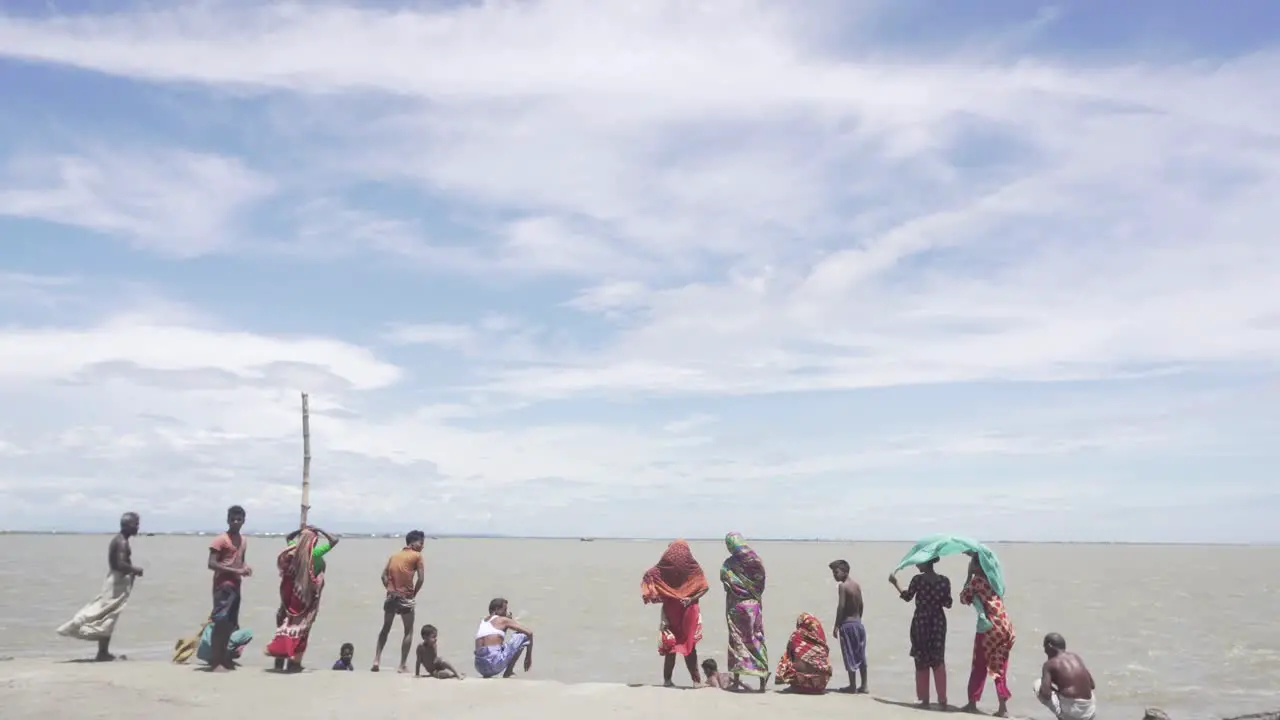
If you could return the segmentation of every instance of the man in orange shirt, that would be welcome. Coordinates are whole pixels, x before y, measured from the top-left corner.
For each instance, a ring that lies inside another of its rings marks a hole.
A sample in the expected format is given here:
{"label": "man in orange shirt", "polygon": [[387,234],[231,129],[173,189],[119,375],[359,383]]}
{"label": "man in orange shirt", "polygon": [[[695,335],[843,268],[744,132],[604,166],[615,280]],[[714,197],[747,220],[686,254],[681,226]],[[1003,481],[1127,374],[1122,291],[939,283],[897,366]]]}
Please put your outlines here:
{"label": "man in orange shirt", "polygon": [[395,617],[400,615],[404,630],[398,672],[407,674],[409,653],[412,647],[412,637],[415,614],[415,600],[425,581],[425,568],[422,552],[426,535],[421,530],[413,530],[406,535],[405,548],[390,556],[382,574],[382,582],[386,592],[384,604],[384,622],[378,637],[372,671],[379,672],[382,653],[390,632]]}

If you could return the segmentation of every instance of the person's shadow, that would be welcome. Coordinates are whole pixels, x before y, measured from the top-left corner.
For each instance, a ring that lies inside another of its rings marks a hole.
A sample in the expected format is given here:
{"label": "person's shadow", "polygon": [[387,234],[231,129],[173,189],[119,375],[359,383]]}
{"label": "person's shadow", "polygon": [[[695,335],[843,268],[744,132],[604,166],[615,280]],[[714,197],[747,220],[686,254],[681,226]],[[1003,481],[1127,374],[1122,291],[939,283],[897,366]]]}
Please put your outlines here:
{"label": "person's shadow", "polygon": [[953,712],[958,713],[958,708],[954,706],[948,705],[944,707],[940,706],[936,703],[932,703],[929,707],[923,707],[918,703],[913,703],[886,699],[878,697],[873,697],[875,701],[882,704],[922,711],[943,712]]}
{"label": "person's shadow", "polygon": [[[56,661],[60,664],[109,664],[114,662],[129,661],[128,655],[120,654],[109,657],[109,659],[101,660],[95,657],[78,658]],[[0,658],[0,660],[10,659],[14,658]]]}

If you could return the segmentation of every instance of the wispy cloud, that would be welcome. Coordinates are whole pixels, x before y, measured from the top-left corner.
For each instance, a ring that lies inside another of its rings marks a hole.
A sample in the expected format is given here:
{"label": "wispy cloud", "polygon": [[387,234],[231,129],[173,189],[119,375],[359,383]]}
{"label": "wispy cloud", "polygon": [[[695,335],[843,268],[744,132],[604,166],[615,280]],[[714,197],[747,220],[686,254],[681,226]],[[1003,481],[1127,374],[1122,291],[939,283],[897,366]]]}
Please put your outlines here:
{"label": "wispy cloud", "polygon": [[193,257],[215,251],[235,242],[235,213],[270,193],[273,183],[243,166],[239,159],[184,151],[147,151],[123,153],[105,149],[90,156],[22,157],[12,160],[0,180],[0,214],[81,227],[122,238],[136,247],[181,257]]}

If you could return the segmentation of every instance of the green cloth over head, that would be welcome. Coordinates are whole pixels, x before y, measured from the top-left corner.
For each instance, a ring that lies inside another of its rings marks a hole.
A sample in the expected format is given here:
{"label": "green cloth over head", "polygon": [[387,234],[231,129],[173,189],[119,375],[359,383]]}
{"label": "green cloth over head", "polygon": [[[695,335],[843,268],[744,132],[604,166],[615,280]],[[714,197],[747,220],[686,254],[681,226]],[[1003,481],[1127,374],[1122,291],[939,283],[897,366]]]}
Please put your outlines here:
{"label": "green cloth over head", "polygon": [[[929,536],[917,542],[905,556],[893,572],[895,574],[910,565],[918,565],[949,555],[968,553],[976,554],[986,577],[996,595],[1003,597],[1005,593],[1005,585],[999,560],[991,550],[977,541],[961,536],[939,534]],[[980,603],[972,605],[977,613],[977,632],[986,632],[992,625]]]}

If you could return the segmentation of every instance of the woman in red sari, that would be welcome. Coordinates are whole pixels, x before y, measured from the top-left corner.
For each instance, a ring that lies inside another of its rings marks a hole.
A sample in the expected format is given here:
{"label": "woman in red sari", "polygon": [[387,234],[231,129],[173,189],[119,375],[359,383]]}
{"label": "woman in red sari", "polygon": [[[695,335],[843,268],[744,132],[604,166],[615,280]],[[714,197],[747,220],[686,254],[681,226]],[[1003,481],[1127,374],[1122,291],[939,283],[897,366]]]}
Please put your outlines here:
{"label": "woman in red sari", "polygon": [[825,632],[819,620],[809,613],[803,613],[797,619],[796,628],[788,642],[786,649],[778,665],[775,677],[775,684],[788,685],[790,692],[805,694],[824,694],[832,674],[829,649]]}
{"label": "woman in red sari", "polygon": [[281,576],[280,597],[284,612],[282,620],[272,640],[265,649],[266,654],[288,662],[287,672],[299,672],[303,670],[302,661],[319,608],[323,589],[325,564],[323,557],[337,542],[337,538],[317,528],[306,527],[298,534],[296,542],[278,554],[277,565]]}
{"label": "woman in red sari", "polygon": [[999,705],[995,717],[1008,717],[1007,702],[1011,695],[1007,682],[1009,657],[1017,636],[1002,597],[1003,578],[993,585],[976,554],[970,553],[969,575],[959,597],[961,604],[976,606],[979,610],[978,631],[975,636],[971,673],[968,687],[969,703],[962,709],[967,712],[976,712],[988,675],[993,679]]}
{"label": "woman in red sari", "polygon": [[695,685],[701,684],[696,645],[702,638],[702,625],[698,600],[710,590],[703,570],[694,558],[687,541],[677,540],[670,544],[657,564],[644,574],[641,586],[642,598],[645,604],[662,604],[658,654],[664,657],[664,686],[672,686],[676,655],[684,656],[686,666]]}

